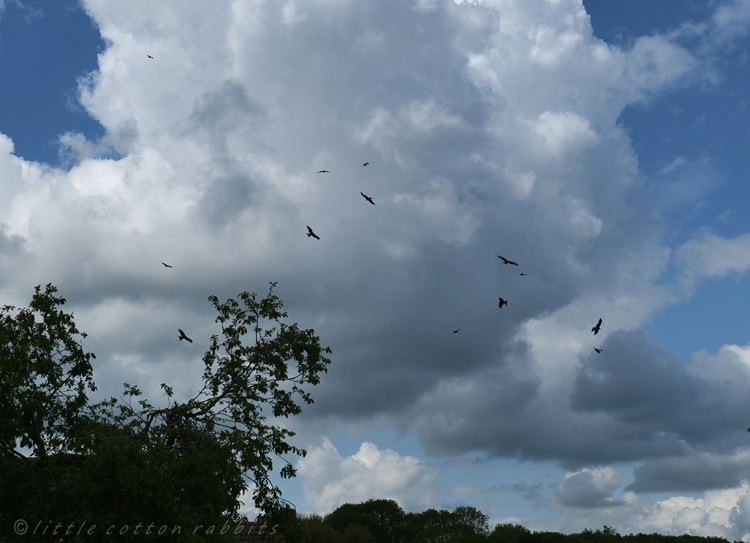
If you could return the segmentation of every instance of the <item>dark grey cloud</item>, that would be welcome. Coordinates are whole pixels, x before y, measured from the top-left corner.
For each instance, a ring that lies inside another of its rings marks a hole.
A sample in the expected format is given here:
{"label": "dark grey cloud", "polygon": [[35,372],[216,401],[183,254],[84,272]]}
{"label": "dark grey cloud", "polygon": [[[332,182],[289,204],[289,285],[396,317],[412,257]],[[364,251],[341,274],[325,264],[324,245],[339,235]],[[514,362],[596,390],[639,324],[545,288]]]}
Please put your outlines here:
{"label": "dark grey cloud", "polygon": [[620,487],[621,481],[619,473],[609,468],[594,470],[586,470],[568,476],[554,492],[554,502],[560,506],[586,509],[615,507],[626,505],[625,501],[612,499],[613,493]]}
{"label": "dark grey cloud", "polygon": [[689,456],[648,460],[635,469],[635,480],[624,489],[628,491],[639,492],[679,492],[702,491],[739,486],[744,481],[750,479],[750,457],[745,451],[745,446],[733,454],[725,454],[721,452],[697,452]]}
{"label": "dark grey cloud", "polygon": [[600,412],[631,428],[630,434],[638,433],[643,437],[665,435],[686,444],[702,448],[710,444],[724,443],[744,426],[742,415],[750,405],[750,399],[737,394],[740,384],[724,381],[717,381],[695,373],[686,363],[677,361],[674,357],[650,341],[644,331],[612,333],[606,340],[602,356],[589,355],[585,358],[577,375],[575,388],[570,400],[572,409],[579,412]]}
{"label": "dark grey cloud", "polygon": [[222,227],[234,222],[243,211],[251,205],[260,194],[250,174],[239,173],[233,174],[227,174],[207,182],[204,187],[203,192],[197,204],[197,214],[211,226]]}
{"label": "dark grey cloud", "polygon": [[541,497],[544,485],[541,483],[536,483],[528,484],[524,482],[512,484],[502,484],[499,488],[508,491],[518,492],[523,500],[535,500]]}

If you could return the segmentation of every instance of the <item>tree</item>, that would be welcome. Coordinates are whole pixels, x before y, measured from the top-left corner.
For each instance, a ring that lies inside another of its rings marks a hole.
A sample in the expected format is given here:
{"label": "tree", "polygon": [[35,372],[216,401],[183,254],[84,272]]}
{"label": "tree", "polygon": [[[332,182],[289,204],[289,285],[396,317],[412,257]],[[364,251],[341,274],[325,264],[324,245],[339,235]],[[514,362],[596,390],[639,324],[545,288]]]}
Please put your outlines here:
{"label": "tree", "polygon": [[[271,482],[274,455],[282,460],[281,477],[295,476],[293,465],[281,455],[291,453],[304,456],[306,452],[285,441],[294,433],[276,424],[269,424],[266,416],[285,417],[302,413],[297,397],[307,404],[314,403],[305,385],[316,385],[330,362],[313,331],[282,322],[287,316],[271,282],[268,296],[258,302],[256,294],[240,293],[241,304],[232,298],[221,304],[215,295],[208,298],[217,310],[222,339],[214,334],[204,358],[203,388],[184,404],[172,400],[173,389],[163,382],[161,386],[170,405],[157,409],[146,400],[139,400],[140,409],[133,408],[132,399],[142,395],[138,388],[125,383],[124,403],[113,398],[89,407],[85,389],[94,390],[90,353],[85,353],[74,337],[78,333],[71,316],[56,308],[66,301],[54,295],[57,289],[49,284],[43,294],[37,286],[30,308],[12,316],[15,309],[6,305],[0,325],[0,443],[2,450],[3,483],[0,487],[1,533],[9,533],[16,518],[59,519],[65,523],[130,526],[120,541],[149,541],[157,536],[144,534],[149,523],[182,528],[182,534],[160,535],[158,541],[231,541],[231,533],[218,534],[227,521],[238,522],[239,496],[253,483],[253,499],[265,518],[290,523],[279,488]],[[102,531],[69,537],[69,541],[99,541]],[[34,452],[29,459],[17,450],[18,443]],[[53,541],[52,533],[25,540]],[[133,533],[135,523],[143,523],[141,534]],[[249,333],[255,339],[249,346],[243,343]]]}
{"label": "tree", "polygon": [[420,513],[408,513],[407,518],[410,534],[415,542],[426,543],[451,543],[483,541],[489,533],[489,517],[474,507],[466,506],[459,506],[453,511],[430,509]]}
{"label": "tree", "polygon": [[301,516],[300,521],[303,533],[302,543],[368,543],[370,539],[369,531],[365,527],[354,524],[348,525],[343,531],[339,532],[330,525],[325,523],[323,518],[319,515]]}
{"label": "tree", "polygon": [[491,533],[488,540],[493,542],[512,543],[524,543],[532,541],[532,535],[529,529],[520,524],[503,523],[505,524],[497,524]]}
{"label": "tree", "polygon": [[[88,401],[86,390],[96,390],[92,378],[91,353],[85,353],[74,337],[79,333],[71,316],[56,308],[66,301],[55,295],[57,289],[48,283],[44,292],[37,285],[29,308],[18,311],[15,307],[5,305],[0,312],[0,470],[3,475],[0,479],[0,534],[12,534],[9,522],[16,518],[41,518],[50,513],[54,481],[62,476],[63,463],[68,458],[51,454],[66,447],[67,440],[65,436],[75,432],[81,421],[80,413]],[[33,449],[37,461],[28,462],[26,457],[15,449],[19,447]]]}
{"label": "tree", "polygon": [[400,543],[404,541],[405,533],[406,515],[399,505],[394,500],[386,499],[371,500],[358,504],[344,504],[325,517],[325,522],[339,532],[344,533],[351,525],[366,528],[370,535],[369,541],[376,543]]}

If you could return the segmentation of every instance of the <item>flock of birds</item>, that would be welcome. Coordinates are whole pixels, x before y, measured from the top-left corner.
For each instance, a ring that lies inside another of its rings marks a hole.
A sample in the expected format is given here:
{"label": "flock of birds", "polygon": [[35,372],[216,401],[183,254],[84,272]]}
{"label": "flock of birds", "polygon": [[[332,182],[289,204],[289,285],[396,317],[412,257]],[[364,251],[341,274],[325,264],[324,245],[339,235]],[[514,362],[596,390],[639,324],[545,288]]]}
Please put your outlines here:
{"label": "flock of birds", "polygon": [[[320,240],[319,236],[315,233],[309,225],[305,228],[307,228],[307,236],[312,237],[318,240]],[[359,193],[364,197],[366,201],[373,205],[375,205],[373,198],[367,195],[362,192]],[[317,172],[319,174],[332,173],[328,170],[323,169]],[[361,165],[364,167],[368,166],[370,162],[366,162]]]}
{"label": "flock of birds", "polygon": [[[182,329],[178,329],[179,334],[178,337],[180,341],[185,340],[191,343],[193,343],[192,339],[188,337]],[[307,226],[307,236],[320,240],[320,237],[314,232],[310,226]],[[373,205],[375,205],[373,198],[367,195],[362,192],[359,193],[364,197],[366,201]],[[166,268],[173,268],[173,266],[166,263],[162,261],[162,265]],[[330,170],[319,170],[318,174],[326,173],[330,173]],[[365,167],[369,165],[369,162],[366,162],[361,165]],[[148,58],[153,59],[152,55],[147,55]]]}
{"label": "flock of birds", "polygon": [[[594,327],[593,326],[591,331],[596,335],[599,333],[603,321],[600,317],[597,323]],[[502,260],[504,265],[510,265],[519,266],[516,262],[510,260],[500,255],[497,255],[498,258]],[[508,305],[508,301],[499,296],[499,307],[501,310],[504,305]],[[598,353],[602,353],[603,349],[598,348],[594,347],[593,349]],[[458,333],[461,329],[459,328],[450,333],[454,334]],[[526,273],[520,273],[520,276],[526,276]],[[750,427],[747,431],[750,432]]]}
{"label": "flock of birds", "polygon": [[[496,255],[502,260],[503,264],[517,266],[519,264],[500,255]],[[309,225],[307,227],[307,236],[320,240],[319,236],[315,233]],[[591,329],[595,336],[600,330],[602,322],[601,317],[597,324]],[[500,310],[503,306],[508,305],[508,301],[499,296],[498,303]],[[375,203],[371,197],[361,192],[360,193],[370,204],[375,205]],[[319,174],[332,173],[328,170],[323,169],[317,172]],[[594,350],[598,353],[602,353],[604,350],[594,347]],[[450,333],[454,334],[458,333],[461,329],[459,328]],[[362,166],[367,166],[370,162],[365,162]],[[526,273],[520,273],[520,276],[526,276]]]}
{"label": "flock of birds", "polygon": [[[319,241],[321,239],[308,224],[307,227],[307,238],[312,237]],[[179,341],[186,340],[192,344],[192,339],[188,337],[182,329],[178,329],[179,335]],[[519,264],[500,255],[496,256],[501,259],[503,264],[517,266]],[[602,323],[602,318],[599,318],[597,324],[591,329],[596,336],[600,330]],[[375,205],[373,198],[360,191],[361,196],[370,204]],[[498,303],[500,309],[508,305],[508,301],[499,296]],[[322,169],[316,173],[320,174],[332,173],[328,170]],[[173,266],[163,262],[162,263],[165,268],[173,268]],[[598,353],[603,353],[602,349],[594,347],[593,349]],[[462,328],[459,328],[450,333],[455,334],[459,332]],[[364,162],[361,167],[369,166],[370,162]],[[526,276],[526,273],[520,273],[520,276]],[[750,432],[750,427],[747,431]],[[146,56],[153,58],[149,55]]]}

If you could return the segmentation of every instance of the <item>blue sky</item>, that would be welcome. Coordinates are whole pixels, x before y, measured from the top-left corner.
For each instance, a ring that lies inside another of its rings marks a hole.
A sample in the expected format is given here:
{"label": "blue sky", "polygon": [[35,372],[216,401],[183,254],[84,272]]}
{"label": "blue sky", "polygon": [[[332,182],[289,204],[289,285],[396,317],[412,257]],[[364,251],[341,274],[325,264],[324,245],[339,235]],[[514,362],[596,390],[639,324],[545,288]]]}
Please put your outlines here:
{"label": "blue sky", "polygon": [[[208,13],[201,2],[166,0],[157,9],[126,0],[5,1],[0,22],[0,291],[4,304],[26,305],[35,284],[55,283],[65,296],[97,359],[95,375],[101,397],[120,394],[122,381],[137,382],[152,401],[159,402],[158,382],[168,381],[184,399],[200,384],[202,350],[214,328],[207,295],[236,296],[242,289],[263,293],[269,281],[280,281],[277,290],[294,322],[314,329],[333,350],[331,370],[315,393],[316,402],[293,426],[308,454],[296,480],[280,484],[299,511],[325,513],[346,502],[393,497],[407,510],[474,505],[498,521],[567,532],[610,525],[623,532],[694,533],[750,541],[750,457],[745,430],[750,424],[750,338],[745,322],[750,258],[748,168],[750,1],[510,0],[301,0],[255,5],[220,2]],[[197,341],[190,347],[175,341],[178,326]],[[519,268],[500,264],[497,253],[519,262]],[[319,241],[304,236],[308,224],[322,237]],[[589,332],[600,316],[604,322],[599,336]],[[374,197],[375,208],[361,200],[360,191]]]}

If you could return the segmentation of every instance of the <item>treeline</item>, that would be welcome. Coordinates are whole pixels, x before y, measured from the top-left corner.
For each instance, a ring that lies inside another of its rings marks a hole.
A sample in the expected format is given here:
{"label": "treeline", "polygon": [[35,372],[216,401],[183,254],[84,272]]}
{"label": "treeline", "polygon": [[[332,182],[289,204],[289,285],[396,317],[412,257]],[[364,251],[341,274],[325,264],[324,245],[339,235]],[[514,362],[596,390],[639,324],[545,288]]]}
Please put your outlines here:
{"label": "treeline", "polygon": [[301,543],[546,543],[550,542],[561,543],[595,542],[600,543],[665,543],[669,542],[690,543],[728,542],[723,538],[686,535],[672,536],[657,534],[637,534],[621,535],[614,529],[608,526],[592,531],[588,529],[576,534],[563,534],[556,532],[534,532],[518,524],[499,524],[491,529],[489,525],[489,517],[474,507],[462,506],[451,511],[431,509],[416,513],[405,513],[394,500],[369,500],[359,504],[344,504],[327,515],[301,515],[299,519]]}

